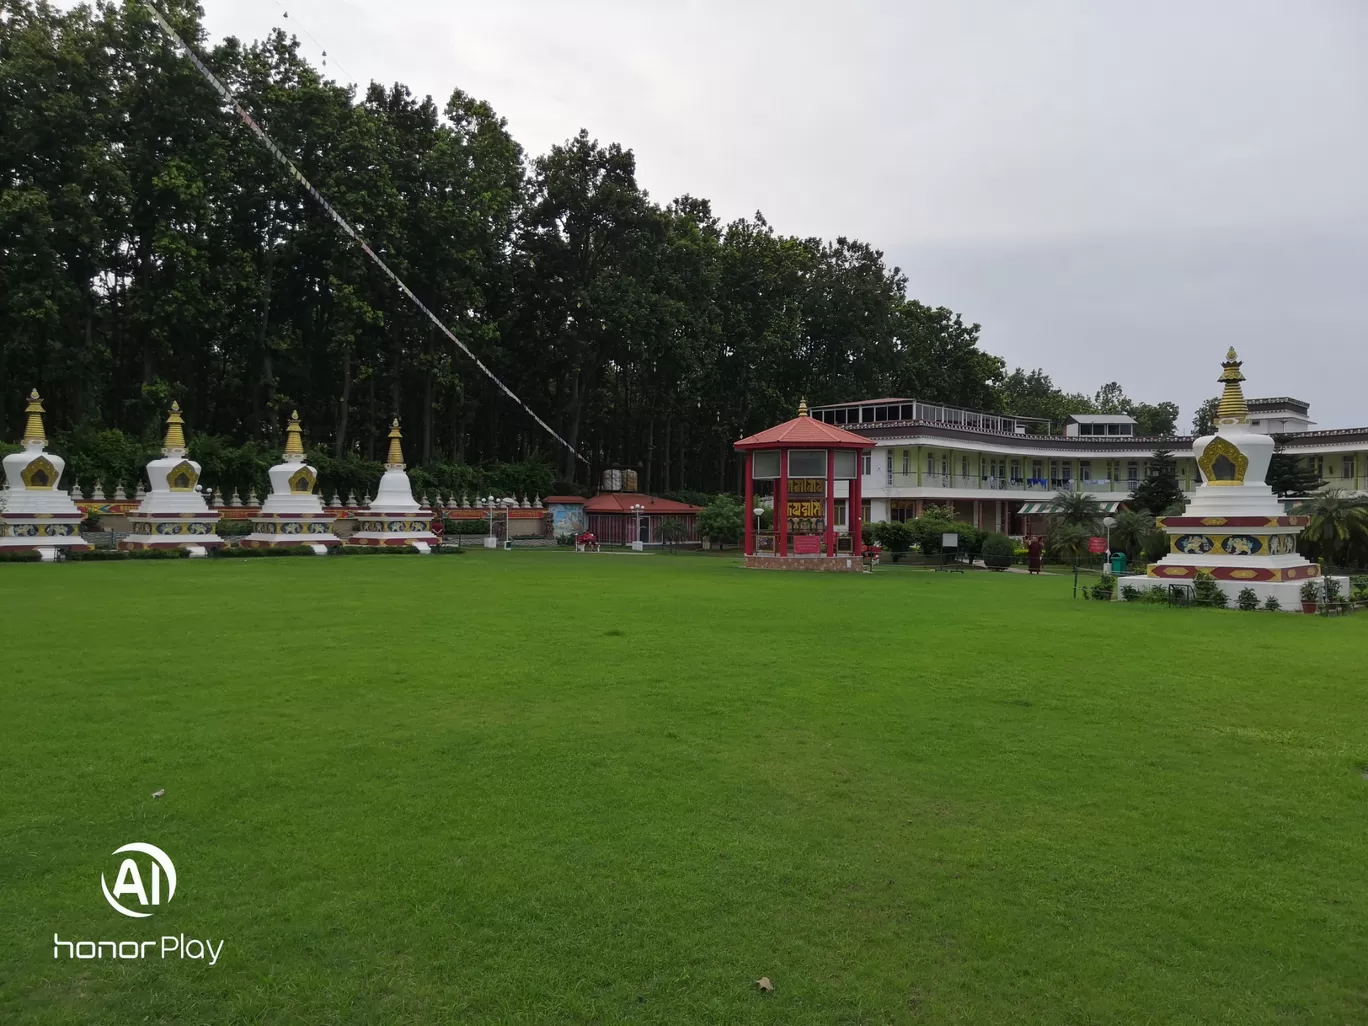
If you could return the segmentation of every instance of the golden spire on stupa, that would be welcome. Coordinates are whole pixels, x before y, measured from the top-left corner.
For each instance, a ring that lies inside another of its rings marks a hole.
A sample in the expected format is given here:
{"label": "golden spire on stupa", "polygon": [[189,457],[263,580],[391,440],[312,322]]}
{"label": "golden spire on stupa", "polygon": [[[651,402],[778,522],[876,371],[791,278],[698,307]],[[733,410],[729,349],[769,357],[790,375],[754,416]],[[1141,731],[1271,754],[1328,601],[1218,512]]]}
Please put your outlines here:
{"label": "golden spire on stupa", "polygon": [[800,403],[798,409],[798,415],[801,417],[805,417],[809,416],[809,409],[805,397],[800,399]]}
{"label": "golden spire on stupa", "polygon": [[1228,351],[1222,372],[1218,379],[1224,386],[1216,413],[1216,421],[1221,424],[1245,423],[1248,419],[1248,408],[1240,383],[1246,379],[1240,369],[1242,364],[1233,346]]}
{"label": "golden spire on stupa", "polygon": [[405,465],[401,444],[402,435],[400,430],[398,418],[394,418],[389,433],[389,446],[387,458],[385,465],[386,469],[403,469]]}
{"label": "golden spire on stupa", "polygon": [[173,401],[167,420],[167,429],[163,446],[163,454],[168,456],[173,455],[184,455],[187,449],[184,431],[184,422],[180,409],[178,401]]}
{"label": "golden spire on stupa", "polygon": [[26,446],[36,442],[40,446],[47,441],[42,415],[44,411],[38,391],[35,387],[30,393],[25,411],[27,415],[26,425],[21,443]]}
{"label": "golden spire on stupa", "polygon": [[286,443],[283,455],[286,459],[293,457],[303,457],[305,452],[302,442],[302,431],[298,410],[292,412],[289,424],[286,429]]}

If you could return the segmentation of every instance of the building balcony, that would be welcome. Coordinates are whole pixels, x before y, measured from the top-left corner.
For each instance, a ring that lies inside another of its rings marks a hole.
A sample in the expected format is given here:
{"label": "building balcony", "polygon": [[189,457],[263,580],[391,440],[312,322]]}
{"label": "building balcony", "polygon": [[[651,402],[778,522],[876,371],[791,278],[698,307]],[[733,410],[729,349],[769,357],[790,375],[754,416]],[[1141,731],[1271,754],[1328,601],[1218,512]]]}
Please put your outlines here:
{"label": "building balcony", "polygon": [[1139,479],[1126,478],[1106,479],[984,477],[973,475],[945,475],[921,473],[868,474],[863,480],[864,496],[919,498],[956,495],[985,499],[1012,499],[1031,496],[1046,496],[1061,492],[1081,491],[1088,494],[1114,496],[1131,494],[1139,483]]}

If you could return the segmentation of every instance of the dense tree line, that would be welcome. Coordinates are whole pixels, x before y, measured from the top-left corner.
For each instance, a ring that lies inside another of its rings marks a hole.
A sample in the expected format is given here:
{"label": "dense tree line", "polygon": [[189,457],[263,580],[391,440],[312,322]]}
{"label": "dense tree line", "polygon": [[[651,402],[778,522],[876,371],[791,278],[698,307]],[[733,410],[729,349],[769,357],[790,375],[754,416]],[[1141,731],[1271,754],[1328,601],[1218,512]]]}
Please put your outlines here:
{"label": "dense tree line", "polygon": [[[908,298],[906,278],[867,242],[786,237],[759,215],[723,224],[704,199],[686,196],[661,205],[638,184],[632,151],[580,134],[530,160],[490,105],[455,89],[442,107],[399,84],[356,92],[323,78],[280,31],[259,42],[207,41],[193,3],[167,0],[168,17],[305,173],[437,315],[594,466],[636,465],[651,491],[735,488],[734,440],[793,414],[798,397],[817,403],[888,394],[1046,416],[1131,402],[1113,385],[1091,399],[1062,394],[1042,371],[1012,373],[979,346],[979,328],[952,311]],[[43,390],[54,429],[77,442],[102,431],[150,442],[172,397],[182,400],[194,434],[272,451],[291,408],[300,410],[314,447],[338,462],[380,460],[390,417],[402,417],[410,463],[450,467],[543,460],[550,475],[586,483],[590,475],[485,378],[374,268],[234,117],[189,62],[169,48],[140,2],[126,0],[60,10],[30,0],[0,0],[0,421],[13,429],[29,386]],[[1177,412],[1160,403],[1153,427],[1169,434]]]}

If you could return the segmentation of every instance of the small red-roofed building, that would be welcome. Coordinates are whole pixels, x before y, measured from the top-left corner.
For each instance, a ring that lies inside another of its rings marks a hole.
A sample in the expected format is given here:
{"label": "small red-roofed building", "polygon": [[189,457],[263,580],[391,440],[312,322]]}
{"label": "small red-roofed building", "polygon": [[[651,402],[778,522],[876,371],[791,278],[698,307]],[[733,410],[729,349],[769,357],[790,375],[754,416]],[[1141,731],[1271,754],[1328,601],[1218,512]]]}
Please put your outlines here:
{"label": "small red-roofed building", "polygon": [[[806,401],[802,401],[797,417],[734,443],[734,448],[745,454],[745,555],[747,567],[774,569],[856,570],[862,569],[862,529],[861,460],[875,445],[871,440],[809,416]],[[773,510],[773,531],[759,531],[754,510],[768,506]],[[838,484],[846,495],[837,497]]]}
{"label": "small red-roofed building", "polygon": [[588,531],[596,537],[599,544],[629,545],[636,541],[646,545],[662,544],[661,525],[668,520],[677,520],[685,530],[681,542],[690,543],[698,541],[695,518],[702,508],[688,503],[651,496],[638,492],[604,491],[584,503],[584,511],[588,520]]}

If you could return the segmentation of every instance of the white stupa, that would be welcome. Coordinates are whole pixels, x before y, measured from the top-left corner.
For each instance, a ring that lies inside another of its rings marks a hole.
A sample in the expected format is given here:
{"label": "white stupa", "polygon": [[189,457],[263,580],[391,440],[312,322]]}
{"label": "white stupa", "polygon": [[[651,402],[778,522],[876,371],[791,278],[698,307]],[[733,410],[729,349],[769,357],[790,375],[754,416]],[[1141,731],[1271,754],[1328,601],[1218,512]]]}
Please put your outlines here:
{"label": "white stupa", "polygon": [[1169,553],[1147,569],[1147,575],[1122,578],[1120,584],[1144,589],[1163,581],[1190,581],[1205,569],[1233,601],[1244,588],[1252,588],[1261,600],[1274,595],[1283,609],[1291,611],[1300,608],[1300,588],[1307,579],[1320,577],[1320,567],[1297,553],[1296,539],[1310,521],[1306,516],[1290,515],[1265,480],[1276,442],[1271,436],[1251,429],[1241,382],[1245,379],[1235,349],[1229,349],[1219,380],[1224,389],[1216,412],[1216,433],[1195,439],[1193,450],[1202,480],[1183,515],[1158,518],[1157,524],[1169,538]]}
{"label": "white stupa", "polygon": [[342,541],[331,531],[337,516],[325,511],[321,496],[313,492],[317,482],[317,470],[306,463],[299,414],[294,411],[286,430],[286,443],[281,463],[268,471],[272,489],[258,513],[252,517],[254,530],[239,543],[245,548],[264,548],[307,545],[318,555],[325,555],[329,547],[339,545]]}
{"label": "white stupa", "polygon": [[385,470],[374,498],[370,500],[365,511],[356,515],[356,530],[350,537],[350,544],[392,546],[411,545],[424,554],[439,542],[430,526],[434,513],[413,499],[411,483],[406,473],[401,444],[399,421],[394,419],[389,434],[389,447]]}
{"label": "white stupa", "polygon": [[208,506],[198,486],[202,466],[187,457],[184,423],[178,402],[173,402],[168,419],[162,457],[150,462],[146,468],[150,489],[135,511],[127,515],[133,532],[118,543],[123,550],[185,547],[193,558],[205,556],[209,549],[221,547],[226,543],[214,532],[221,515]]}
{"label": "white stupa", "polygon": [[39,394],[35,388],[30,393],[26,410],[26,423],[21,451],[5,456],[3,465],[7,488],[0,516],[0,552],[37,550],[45,563],[55,561],[58,551],[86,551],[91,547],[79,533],[83,514],[67,493],[57,490],[65,464],[62,457],[45,452],[46,438],[42,415],[44,411]]}

